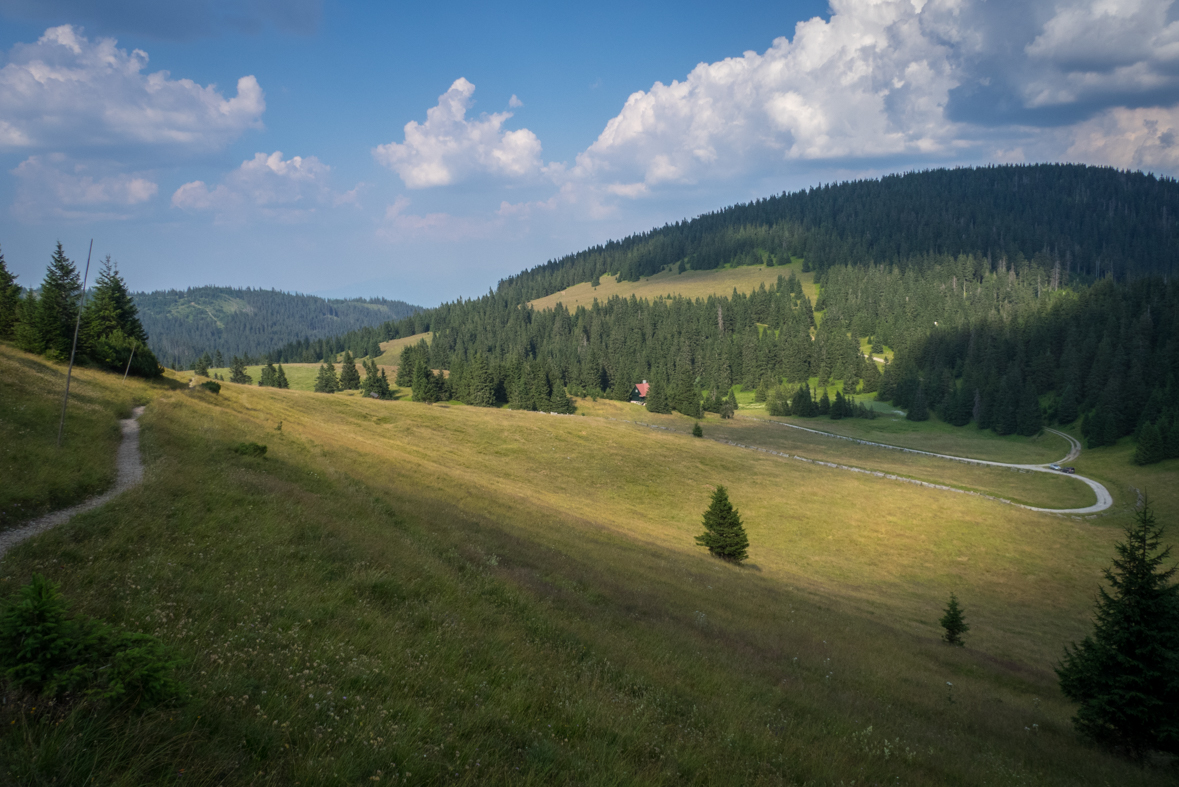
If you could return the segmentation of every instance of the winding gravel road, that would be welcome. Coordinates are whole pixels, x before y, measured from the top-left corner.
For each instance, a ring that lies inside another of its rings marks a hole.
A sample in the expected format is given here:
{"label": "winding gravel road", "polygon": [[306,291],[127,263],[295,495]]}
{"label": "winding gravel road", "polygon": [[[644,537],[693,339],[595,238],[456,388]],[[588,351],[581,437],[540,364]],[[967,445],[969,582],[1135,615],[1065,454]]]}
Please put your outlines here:
{"label": "winding gravel road", "polygon": [[90,498],[74,506],[47,514],[19,528],[0,533],[0,559],[11,548],[26,539],[67,521],[76,515],[101,506],[120,494],[140,484],[143,477],[143,466],[139,450],[139,427],[138,420],[144,410],[143,405],[132,409],[132,418],[121,420],[122,441],[117,453],[117,479],[113,488],[101,495]]}
{"label": "winding gravel road", "polygon": [[[1060,471],[1051,469],[1048,464],[1014,464],[942,454],[897,446],[854,438],[778,421],[769,421],[781,426],[837,439],[842,439],[861,444],[973,464],[1056,474],[1061,475]],[[1100,483],[1083,476],[1073,474],[1068,477],[1081,481],[1090,487],[1096,493],[1096,504],[1082,508],[1058,509],[1029,506],[1013,502],[1010,504],[1034,511],[1061,514],[1083,515],[1099,513],[1111,507],[1113,503],[1111,493]],[[1070,448],[1069,454],[1055,464],[1061,464],[1071,461],[1079,456],[1082,448],[1080,442],[1068,435],[1055,429],[1046,430],[1060,436],[1069,442]]]}

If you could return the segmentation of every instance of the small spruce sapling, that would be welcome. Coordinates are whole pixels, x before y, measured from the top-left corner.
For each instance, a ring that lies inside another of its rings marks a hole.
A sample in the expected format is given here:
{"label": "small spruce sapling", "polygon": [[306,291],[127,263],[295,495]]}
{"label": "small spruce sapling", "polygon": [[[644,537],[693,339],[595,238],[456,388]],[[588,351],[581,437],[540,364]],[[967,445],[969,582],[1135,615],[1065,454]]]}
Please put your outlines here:
{"label": "small spruce sapling", "polygon": [[712,497],[710,505],[703,517],[705,532],[695,538],[697,544],[707,547],[712,555],[738,564],[747,559],[749,542],[738,512],[732,505],[723,486],[718,486]]}
{"label": "small spruce sapling", "polygon": [[703,437],[703,431],[699,422],[693,424],[692,434],[694,437],[701,438]]}
{"label": "small spruce sapling", "polygon": [[955,594],[951,593],[950,599],[943,616],[939,622],[945,630],[943,640],[948,644],[964,647],[965,643],[961,636],[969,631],[970,627],[965,621],[964,613],[959,605]]}

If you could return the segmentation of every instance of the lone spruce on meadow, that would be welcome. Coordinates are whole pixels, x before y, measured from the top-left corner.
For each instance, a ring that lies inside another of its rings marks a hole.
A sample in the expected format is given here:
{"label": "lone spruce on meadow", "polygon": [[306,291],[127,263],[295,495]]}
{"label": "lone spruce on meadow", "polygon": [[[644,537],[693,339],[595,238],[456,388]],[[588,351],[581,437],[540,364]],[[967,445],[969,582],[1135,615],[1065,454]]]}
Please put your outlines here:
{"label": "lone spruce on meadow", "polygon": [[965,621],[964,613],[959,604],[955,594],[951,593],[950,599],[945,610],[945,613],[939,622],[945,630],[943,640],[948,644],[964,648],[965,644],[962,635],[969,631],[970,627]]}
{"label": "lone spruce on meadow", "polygon": [[1056,671],[1064,696],[1080,705],[1073,720],[1078,732],[1098,743],[1140,759],[1153,750],[1179,754],[1179,620],[1179,586],[1171,581],[1178,568],[1168,565],[1171,548],[1163,545],[1163,527],[1157,524],[1148,501],[1142,501],[1133,523],[1125,527],[1125,539],[1115,545],[1118,555],[1103,573],[1110,589],[1100,588],[1096,606],[1094,631],[1081,642],[1067,649]]}
{"label": "lone spruce on meadow", "polygon": [[704,533],[696,537],[697,543],[708,548],[712,555],[736,563],[746,560],[749,542],[738,512],[730,502],[725,487],[718,486],[712,497],[710,505],[703,516]]}

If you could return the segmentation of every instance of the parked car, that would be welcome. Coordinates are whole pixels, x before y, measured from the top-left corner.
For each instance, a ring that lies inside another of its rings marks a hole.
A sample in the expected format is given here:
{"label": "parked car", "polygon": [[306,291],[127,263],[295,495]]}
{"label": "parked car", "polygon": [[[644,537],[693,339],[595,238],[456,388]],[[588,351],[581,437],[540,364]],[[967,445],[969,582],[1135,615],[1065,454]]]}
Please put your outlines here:
{"label": "parked car", "polygon": [[1058,464],[1053,463],[1048,465],[1049,468],[1056,471],[1062,471],[1062,467]]}
{"label": "parked car", "polygon": [[1075,474],[1075,468],[1073,467],[1063,467],[1061,471],[1067,474]]}

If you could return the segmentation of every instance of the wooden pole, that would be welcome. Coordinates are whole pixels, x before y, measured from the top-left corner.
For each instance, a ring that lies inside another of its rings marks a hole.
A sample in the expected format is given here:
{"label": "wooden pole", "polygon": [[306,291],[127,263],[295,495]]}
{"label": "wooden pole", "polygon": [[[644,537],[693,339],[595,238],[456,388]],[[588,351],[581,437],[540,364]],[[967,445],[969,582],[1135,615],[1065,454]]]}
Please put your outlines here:
{"label": "wooden pole", "polygon": [[134,353],[137,346],[137,342],[132,345],[132,349],[125,372],[123,380],[124,384],[129,372],[129,368],[133,359]]}
{"label": "wooden pole", "polygon": [[84,277],[83,287],[78,306],[78,317],[76,323],[69,365],[67,371],[67,377],[57,441],[57,448],[61,447],[63,438],[64,426],[73,366],[75,358],[81,319],[88,279],[88,272],[93,245],[93,238],[90,243]]}

